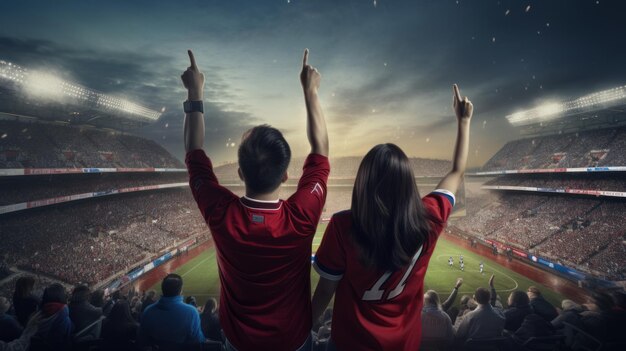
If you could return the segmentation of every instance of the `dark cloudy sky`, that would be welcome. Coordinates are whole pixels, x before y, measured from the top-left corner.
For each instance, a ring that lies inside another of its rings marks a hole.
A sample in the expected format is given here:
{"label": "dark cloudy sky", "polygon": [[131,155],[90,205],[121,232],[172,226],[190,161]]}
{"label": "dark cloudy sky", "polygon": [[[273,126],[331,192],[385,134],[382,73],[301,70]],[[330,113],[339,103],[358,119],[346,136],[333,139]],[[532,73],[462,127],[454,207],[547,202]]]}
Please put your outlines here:
{"label": "dark cloudy sky", "polygon": [[322,72],[321,96],[330,131],[332,156],[360,155],[379,142],[395,142],[411,156],[450,158],[455,130],[451,104],[451,85],[456,82],[475,105],[470,163],[475,166],[484,163],[503,143],[520,135],[504,120],[505,115],[549,99],[572,98],[598,90],[626,84],[626,1],[590,0],[515,1],[465,0],[394,1],[390,0],[266,0],[104,1],[100,0],[60,1],[8,0],[0,2],[0,57],[32,69],[50,69],[78,83],[103,92],[126,97],[154,109],[167,108],[160,121],[137,132],[158,141],[179,157],[183,157],[181,102],[186,98],[178,77],[188,65],[185,49],[191,48],[207,78],[205,113],[207,130],[205,147],[218,163],[236,160],[236,146],[243,131],[256,124],[269,123],[283,130],[296,156],[306,154],[305,113],[298,78],[303,48],[311,48],[310,62]]}

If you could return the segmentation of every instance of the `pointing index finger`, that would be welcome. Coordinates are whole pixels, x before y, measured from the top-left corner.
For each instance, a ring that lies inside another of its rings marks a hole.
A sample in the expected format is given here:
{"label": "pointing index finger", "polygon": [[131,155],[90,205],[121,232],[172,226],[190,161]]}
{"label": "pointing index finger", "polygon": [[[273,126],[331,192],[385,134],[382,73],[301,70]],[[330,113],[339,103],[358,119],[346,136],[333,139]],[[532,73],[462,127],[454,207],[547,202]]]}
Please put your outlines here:
{"label": "pointing index finger", "polygon": [[192,51],[190,50],[188,50],[189,60],[190,58],[190,64],[193,69],[197,69],[197,67],[195,59]]}
{"label": "pointing index finger", "polygon": [[308,48],[304,50],[303,61],[303,67],[305,67],[307,65],[308,61],[309,50]]}
{"label": "pointing index finger", "polygon": [[459,89],[457,84],[453,84],[453,92],[456,100],[460,102],[462,100]]}

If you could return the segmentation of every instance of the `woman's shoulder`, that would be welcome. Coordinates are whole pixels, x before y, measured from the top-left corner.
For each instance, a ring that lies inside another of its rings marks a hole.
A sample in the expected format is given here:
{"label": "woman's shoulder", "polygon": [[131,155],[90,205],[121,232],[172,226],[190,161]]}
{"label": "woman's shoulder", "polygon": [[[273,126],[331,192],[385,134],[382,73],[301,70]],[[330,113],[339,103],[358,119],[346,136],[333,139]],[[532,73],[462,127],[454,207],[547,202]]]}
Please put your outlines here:
{"label": "woman's shoulder", "polygon": [[331,219],[330,219],[334,226],[342,228],[350,228],[352,225],[352,214],[351,210],[347,209],[336,213],[332,215]]}

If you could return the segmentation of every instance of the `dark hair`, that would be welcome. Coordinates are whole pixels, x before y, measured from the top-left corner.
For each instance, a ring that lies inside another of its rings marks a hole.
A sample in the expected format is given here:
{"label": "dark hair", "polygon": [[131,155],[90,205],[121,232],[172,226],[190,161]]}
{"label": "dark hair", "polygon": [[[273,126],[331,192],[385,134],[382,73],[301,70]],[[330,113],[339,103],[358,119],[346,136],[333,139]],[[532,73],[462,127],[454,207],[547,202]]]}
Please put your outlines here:
{"label": "dark hair", "polygon": [[42,306],[47,303],[60,303],[67,304],[67,296],[65,288],[61,284],[57,283],[53,283],[46,288],[43,293],[42,300],[41,302]]}
{"label": "dark hair", "polygon": [[429,234],[431,223],[434,219],[424,208],[416,185],[412,168],[409,159],[399,147],[393,144],[379,144],[370,150],[363,159],[358,170],[353,191],[351,208],[354,231],[354,241],[361,254],[361,261],[365,266],[394,271],[406,265],[426,239]]}
{"label": "dark hair", "polygon": [[289,165],[291,156],[291,151],[289,145],[280,131],[268,125],[262,125],[253,128],[244,134],[243,139],[238,150],[239,167],[243,175],[247,190],[255,194],[263,194],[271,192],[278,188]]}
{"label": "dark hair", "polygon": [[206,314],[214,314],[217,308],[217,303],[216,299],[211,297],[212,298],[207,299],[203,309],[203,315]]}
{"label": "dark hair", "polygon": [[91,293],[90,302],[94,307],[103,307],[104,303],[104,291],[100,289],[98,289]]}
{"label": "dark hair", "polygon": [[483,305],[485,305],[489,303],[490,299],[490,293],[487,289],[480,287],[475,290],[474,297],[477,303]]}
{"label": "dark hair", "polygon": [[182,291],[183,281],[181,276],[176,274],[168,274],[163,280],[161,285],[162,293],[164,297],[171,297],[180,295],[181,291]]}
{"label": "dark hair", "polygon": [[75,303],[80,303],[88,301],[90,297],[90,288],[85,285],[79,285],[74,288],[70,300],[70,302]]}
{"label": "dark hair", "polygon": [[197,305],[196,298],[193,296],[187,296],[185,299],[185,303],[191,305],[195,307],[197,307]]}
{"label": "dark hair", "polygon": [[31,276],[23,276],[18,278],[15,284],[14,298],[21,298],[28,297],[32,293],[35,283],[35,279]]}
{"label": "dark hair", "polygon": [[509,307],[518,307],[525,306],[529,305],[530,301],[528,295],[522,291],[516,290],[512,292],[511,293],[509,299]]}
{"label": "dark hair", "polygon": [[133,319],[129,303],[125,300],[120,300],[114,304],[107,318],[108,322],[107,323],[111,325],[114,330],[122,329],[130,324],[135,324],[137,323],[134,318]]}

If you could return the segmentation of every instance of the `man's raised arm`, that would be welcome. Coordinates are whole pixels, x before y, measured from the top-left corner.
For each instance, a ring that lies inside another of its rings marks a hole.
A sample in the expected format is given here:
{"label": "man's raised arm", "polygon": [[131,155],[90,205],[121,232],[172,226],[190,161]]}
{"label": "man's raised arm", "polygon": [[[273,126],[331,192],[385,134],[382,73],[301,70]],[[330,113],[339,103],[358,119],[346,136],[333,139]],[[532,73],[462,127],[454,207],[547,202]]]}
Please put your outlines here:
{"label": "man's raised arm", "polygon": [[329,146],[327,130],[324,116],[319,99],[318,93],[321,77],[320,73],[314,68],[308,64],[308,56],[309,52],[306,48],[304,52],[302,70],[300,76],[301,83],[303,88],[307,113],[307,135],[311,148],[311,153],[319,154],[324,156],[328,156]]}
{"label": "man's raised arm", "polygon": [[203,109],[202,102],[203,98],[204,76],[198,68],[192,51],[188,50],[190,65],[181,77],[183,83],[188,92],[188,99],[185,103],[184,136],[184,143],[186,152],[192,151],[198,149],[202,149],[203,145],[205,130],[203,115]]}
{"label": "man's raised arm", "polygon": [[458,86],[454,83],[453,90],[453,105],[457,119],[458,125],[456,143],[453,158],[453,164],[452,169],[441,181],[436,189],[444,189],[456,194],[459,186],[463,179],[467,161],[469,145],[469,140],[470,120],[473,114],[473,106],[471,102],[467,97],[461,98]]}

